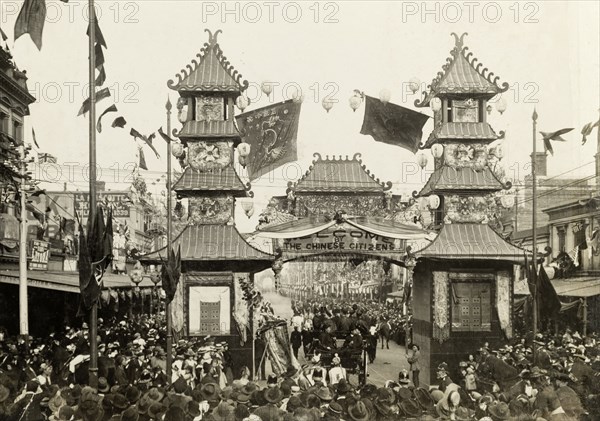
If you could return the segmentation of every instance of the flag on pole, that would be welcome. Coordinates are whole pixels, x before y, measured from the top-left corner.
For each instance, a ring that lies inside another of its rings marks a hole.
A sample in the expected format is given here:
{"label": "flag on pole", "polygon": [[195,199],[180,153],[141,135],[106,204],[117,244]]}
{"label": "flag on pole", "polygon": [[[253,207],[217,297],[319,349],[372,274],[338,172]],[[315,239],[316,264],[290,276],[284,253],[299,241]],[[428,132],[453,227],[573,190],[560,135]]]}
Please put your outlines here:
{"label": "flag on pole", "polygon": [[562,304],[542,264],[540,266],[539,272],[538,286],[539,308],[540,314],[554,316],[561,312]]}
{"label": "flag on pole", "polygon": [[95,61],[95,68],[98,69],[102,69],[103,65],[105,62],[102,46],[100,44],[96,44],[94,49]]}
{"label": "flag on pole", "polygon": [[423,135],[423,127],[429,118],[428,116],[420,113],[389,102],[385,104],[379,100],[369,96],[365,96],[365,111],[363,123],[360,133],[364,135],[370,135],[376,141],[401,147],[415,153],[417,152]]}
{"label": "flag on pole", "polygon": [[[102,100],[111,96],[111,94],[109,88],[105,88],[95,93],[97,94],[96,95],[95,100],[96,103]],[[90,98],[88,98],[83,102],[82,106],[79,111],[78,116],[82,115],[88,112],[91,108],[91,103]]]}
{"label": "flag on pole", "polygon": [[95,81],[95,85],[98,87],[102,86],[105,83],[106,79],[106,73],[103,65],[99,70],[98,76],[96,77]]}
{"label": "flag on pole", "polygon": [[248,174],[251,181],[283,165],[297,160],[297,137],[301,107],[301,103],[289,100],[238,115],[236,119],[241,134],[245,141],[251,146],[248,158]]}
{"label": "flag on pole", "polygon": [[113,121],[113,122],[111,126],[114,128],[118,127],[119,128],[124,128],[124,127],[127,123],[124,117],[120,116]]}
{"label": "flag on pole", "polygon": [[545,132],[539,131],[542,136],[545,150],[549,151],[553,156],[553,149],[551,141],[557,141],[566,142],[566,140],[561,136],[573,130],[573,128],[565,128],[552,132]]}
{"label": "flag on pole", "polygon": [[98,133],[101,133],[102,129],[102,126],[101,121],[103,116],[110,112],[114,112],[118,111],[118,110],[115,104],[113,104],[104,111],[99,117],[97,123],[97,129]]}
{"label": "flag on pole", "polygon": [[175,254],[173,249],[169,247],[170,256],[167,263],[160,257],[162,262],[161,275],[162,287],[166,295],[166,304],[171,303],[175,295],[181,274],[181,256],[180,245],[178,248],[177,254]]}
{"label": "flag on pole", "polygon": [[37,149],[39,149],[40,148],[37,142],[35,132],[33,126],[32,128],[32,139]]}
{"label": "flag on pole", "polygon": [[152,141],[155,137],[155,133],[153,133],[149,136],[141,135],[138,131],[133,128],[131,128],[130,133],[130,135],[134,137],[134,140],[138,138],[148,145],[156,155],[157,159],[160,159],[160,156],[158,152],[153,145]]}
{"label": "flag on pole", "polygon": [[45,0],[25,0],[15,23],[14,34],[15,41],[21,36],[28,32],[39,51],[42,47],[42,37],[46,14],[46,7]]}
{"label": "flag on pole", "polygon": [[90,309],[94,303],[96,303],[100,295],[102,287],[102,278],[107,267],[110,266],[112,259],[112,244],[113,240],[112,223],[112,213],[109,209],[106,224],[104,221],[104,213],[101,206],[98,206],[96,210],[88,215],[87,232],[87,236],[83,228],[80,221],[79,223],[80,242],[79,251],[79,272],[80,290],[83,304],[86,309]]}
{"label": "flag on pole", "polygon": [[[95,26],[95,40],[97,44],[102,46],[107,49],[107,45],[104,37],[99,25],[99,21],[97,15],[94,20]],[[88,27],[87,29],[86,34],[89,38],[90,32],[90,27],[88,23]]]}
{"label": "flag on pole", "polygon": [[591,122],[584,125],[581,131],[582,137],[582,145],[586,144],[587,139],[587,135],[588,137],[592,132],[595,127],[600,127],[600,120],[599,120],[595,122],[596,123]]}
{"label": "flag on pole", "polygon": [[143,151],[142,147],[141,146],[138,148],[139,160],[139,165],[138,163],[139,168],[144,170],[148,170]]}

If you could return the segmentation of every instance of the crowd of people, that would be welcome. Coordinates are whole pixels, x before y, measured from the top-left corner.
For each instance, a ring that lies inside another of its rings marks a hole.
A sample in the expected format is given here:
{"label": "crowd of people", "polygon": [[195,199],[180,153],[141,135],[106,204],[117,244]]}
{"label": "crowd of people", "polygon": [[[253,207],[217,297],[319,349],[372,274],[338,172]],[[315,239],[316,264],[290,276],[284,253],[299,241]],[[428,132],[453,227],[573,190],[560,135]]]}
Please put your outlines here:
{"label": "crowd of people", "polygon": [[[422,362],[418,345],[413,343],[408,356],[409,370],[391,369],[388,382],[378,385],[351,380],[343,363],[344,353],[349,349],[373,351],[366,338],[377,336],[376,348],[387,346],[384,324],[389,323],[390,309],[365,303],[323,303],[313,306],[294,303],[295,315],[290,322],[293,329],[291,346],[296,352],[307,346],[311,358],[298,370],[291,368],[280,376],[270,375],[266,382],[253,379],[249,367],[234,367],[228,344],[210,338],[188,338],[175,341],[171,379],[167,379],[164,322],[162,315],[132,319],[99,321],[98,386],[88,387],[89,331],[86,325],[26,341],[5,336],[0,340],[0,421],[68,421],[195,421],[199,420],[234,421],[383,421],[407,419],[434,420],[537,420],[560,421],[600,419],[600,343],[594,335],[583,336],[567,330],[563,335],[545,335],[515,339],[500,349],[492,349],[486,344],[466,356],[457,368],[443,363],[435,369],[435,385],[425,386],[429,379],[418,378]],[[318,356],[329,350],[333,357],[326,365]],[[308,325],[313,333],[310,341],[304,341],[304,331]],[[338,340],[334,332],[345,333]]]}

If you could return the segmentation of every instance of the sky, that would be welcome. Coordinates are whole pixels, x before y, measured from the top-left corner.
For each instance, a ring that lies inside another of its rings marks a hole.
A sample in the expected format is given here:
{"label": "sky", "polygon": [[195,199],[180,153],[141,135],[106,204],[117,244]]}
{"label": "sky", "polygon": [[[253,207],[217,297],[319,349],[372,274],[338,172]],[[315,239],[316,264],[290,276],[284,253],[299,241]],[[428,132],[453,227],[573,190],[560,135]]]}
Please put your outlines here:
{"label": "sky", "polygon": [[[120,113],[106,116],[103,132],[97,136],[97,161],[103,169],[99,177],[113,191],[129,187],[137,147],[128,132],[131,127],[147,135],[166,125],[165,103],[169,96],[174,105],[178,94],[167,87],[167,82],[194,59],[209,36],[204,29],[223,30],[218,39],[227,58],[249,83],[250,110],[288,99],[299,86],[304,97],[298,137],[299,160],[253,182],[255,215],[249,220],[237,206],[236,223],[241,231],[253,231],[259,214],[272,195],[283,195],[288,181],[294,181],[308,170],[315,152],[332,156],[362,154],[363,163],[382,181],[393,181],[393,192],[406,195],[421,188],[431,173],[433,160],[428,150],[429,165],[423,171],[416,165],[416,156],[407,150],[376,142],[369,136],[360,135],[365,105],[353,112],[347,102],[355,88],[376,97],[383,88],[391,91],[391,102],[415,109],[414,101],[421,97],[408,91],[408,80],[418,77],[424,91],[446,60],[455,42],[449,33],[468,33],[464,42],[480,61],[511,88],[504,94],[508,107],[501,116],[495,109],[487,119],[496,131],[506,130],[503,164],[509,178],[518,181],[528,174],[532,140],[531,116],[535,106],[539,115],[538,130],[550,131],[573,126],[565,144],[555,144],[555,155],[548,160],[548,176],[585,177],[594,173],[593,156],[596,152],[595,132],[585,146],[581,146],[581,126],[598,118],[600,91],[600,5],[594,1],[461,2],[363,1],[341,2],[287,2],[125,1],[96,1],[100,24],[108,46],[105,67],[113,98],[98,102],[98,114],[114,102]],[[41,151],[57,156],[60,166],[38,174],[50,190],[62,190],[66,181],[68,191],[87,190],[88,120],[76,114],[87,95],[86,85],[88,76],[87,2],[49,0],[42,50],[38,51],[27,35],[13,41],[13,26],[23,1],[3,0],[0,4],[0,26],[9,37],[8,45],[20,70],[27,70],[29,91],[37,98],[26,123],[25,139],[30,142],[33,125]],[[145,155],[149,170],[140,172],[157,195],[165,184],[159,179],[166,169],[166,146],[157,139],[161,160],[146,147]],[[115,115],[123,115],[129,123],[125,130],[109,127]],[[264,80],[276,84],[270,98],[260,92],[259,86]],[[338,101],[328,114],[320,105],[325,95]],[[424,139],[431,133],[432,119],[424,127]],[[174,113],[173,128],[181,128]],[[416,109],[431,116],[430,109]]]}

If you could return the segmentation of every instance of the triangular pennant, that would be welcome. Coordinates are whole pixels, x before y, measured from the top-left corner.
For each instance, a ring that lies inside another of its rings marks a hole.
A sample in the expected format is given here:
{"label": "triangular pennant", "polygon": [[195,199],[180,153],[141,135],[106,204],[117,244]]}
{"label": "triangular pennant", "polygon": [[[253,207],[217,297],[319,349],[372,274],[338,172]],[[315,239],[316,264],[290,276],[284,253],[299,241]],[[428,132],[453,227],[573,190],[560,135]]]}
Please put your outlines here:
{"label": "triangular pennant", "polygon": [[148,170],[144,155],[143,150],[140,146],[138,150],[139,156],[139,168],[144,170]]}
{"label": "triangular pennant", "polygon": [[[102,100],[111,96],[109,88],[105,88],[95,93],[97,94],[96,95],[95,100],[96,103]],[[89,112],[90,108],[91,108],[90,103],[91,103],[90,98],[88,98],[83,102],[82,106],[79,111],[78,116],[86,113]]]}
{"label": "triangular pennant", "polygon": [[[107,43],[106,45],[105,39],[101,30],[99,26],[99,22],[97,16],[94,22],[95,22],[95,40],[97,44],[102,46],[107,49]],[[90,32],[90,27],[88,23],[88,27],[87,29],[86,34],[89,38]]]}
{"label": "triangular pennant", "polygon": [[124,128],[124,127],[127,123],[124,117],[120,116],[113,121],[113,122],[111,126],[114,128]]}
{"label": "triangular pennant", "polygon": [[95,84],[97,87],[101,87],[105,83],[106,79],[106,74],[104,66],[102,66],[99,68],[99,72],[97,78],[96,76]]}

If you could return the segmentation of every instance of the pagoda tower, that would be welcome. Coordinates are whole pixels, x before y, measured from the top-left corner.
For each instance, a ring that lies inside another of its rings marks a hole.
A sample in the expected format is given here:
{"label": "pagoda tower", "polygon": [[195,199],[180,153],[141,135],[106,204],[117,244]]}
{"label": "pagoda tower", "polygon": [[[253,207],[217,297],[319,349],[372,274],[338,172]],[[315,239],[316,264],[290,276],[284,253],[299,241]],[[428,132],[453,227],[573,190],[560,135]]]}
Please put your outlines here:
{"label": "pagoda tower", "polygon": [[[252,366],[252,310],[244,299],[244,288],[253,283],[255,273],[271,267],[275,256],[259,250],[247,243],[234,224],[235,203],[238,198],[252,197],[249,183],[243,183],[234,168],[234,149],[242,140],[234,122],[234,103],[248,85],[226,58],[217,40],[220,30],[214,33],[207,30],[209,37],[195,60],[177,75],[177,81],[170,80],[167,86],[180,94],[177,105],[181,130],[172,132],[182,143],[174,145],[183,167],[183,172],[173,185],[178,197],[188,201],[188,225],[175,238],[172,246],[176,249],[181,246],[182,274],[175,297],[171,305],[174,336],[213,336],[218,341],[228,341],[234,366]],[[146,261],[156,259],[158,252],[145,257]]]}
{"label": "pagoda tower", "polygon": [[502,181],[492,168],[501,156],[496,148],[489,148],[490,143],[503,137],[504,133],[496,134],[486,119],[486,109],[489,99],[508,90],[508,83],[498,84],[499,77],[488,71],[473,55],[463,43],[466,33],[460,36],[453,33],[455,45],[442,69],[433,80],[422,100],[414,102],[417,107],[431,106],[434,112],[434,129],[423,148],[431,148],[435,161],[434,172],[420,192],[412,193],[415,197],[426,201],[434,212],[436,225],[439,229],[438,237],[427,247],[417,252],[413,281],[413,341],[421,347],[425,369],[423,382],[435,384],[438,364],[444,361],[449,364],[451,378],[457,378],[458,362],[470,353],[474,353],[486,342],[492,346],[506,343],[512,336],[512,308],[514,263],[523,260],[524,251],[507,242],[491,228],[502,201],[498,194],[501,190],[510,188],[510,183]]}

